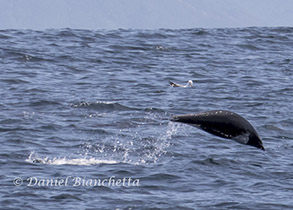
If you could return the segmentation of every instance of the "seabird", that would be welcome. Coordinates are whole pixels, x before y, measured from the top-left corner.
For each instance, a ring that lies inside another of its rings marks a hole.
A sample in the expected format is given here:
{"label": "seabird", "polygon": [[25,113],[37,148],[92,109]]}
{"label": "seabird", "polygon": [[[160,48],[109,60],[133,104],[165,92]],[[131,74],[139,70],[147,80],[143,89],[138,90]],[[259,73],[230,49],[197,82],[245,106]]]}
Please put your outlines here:
{"label": "seabird", "polygon": [[171,81],[169,81],[170,86],[175,87],[181,87],[185,88],[188,87],[192,87],[193,85],[193,81],[191,80],[189,80],[186,85],[182,85],[175,83]]}

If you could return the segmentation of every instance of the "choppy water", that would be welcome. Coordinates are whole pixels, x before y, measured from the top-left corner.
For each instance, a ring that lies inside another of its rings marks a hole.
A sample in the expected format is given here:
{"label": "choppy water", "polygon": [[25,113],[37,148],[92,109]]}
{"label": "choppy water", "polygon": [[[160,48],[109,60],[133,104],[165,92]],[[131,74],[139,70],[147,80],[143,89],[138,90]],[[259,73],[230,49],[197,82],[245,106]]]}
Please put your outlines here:
{"label": "choppy water", "polygon": [[[246,28],[240,29],[140,30],[93,31],[68,29],[39,31],[21,30],[0,30],[0,166],[1,194],[0,205],[2,209],[126,209],[293,209],[293,179],[293,124],[292,113],[293,89],[292,85],[293,75],[293,28]],[[189,126],[168,122],[171,115],[213,110],[224,109],[237,112],[251,122],[262,138],[266,152],[253,147],[239,144],[231,140],[221,139]],[[173,88],[168,86],[168,80],[184,84],[190,79],[194,81],[194,88]]]}

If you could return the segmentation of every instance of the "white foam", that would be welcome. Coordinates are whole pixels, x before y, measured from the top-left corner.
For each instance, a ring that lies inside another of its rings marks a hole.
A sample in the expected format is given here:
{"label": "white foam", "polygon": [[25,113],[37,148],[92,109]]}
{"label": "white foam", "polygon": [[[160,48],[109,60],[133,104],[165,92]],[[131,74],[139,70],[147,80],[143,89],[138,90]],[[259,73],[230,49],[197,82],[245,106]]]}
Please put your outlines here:
{"label": "white foam", "polygon": [[93,158],[94,157],[88,158],[75,158],[59,157],[55,157],[51,158],[47,157],[41,158],[43,157],[38,157],[38,155],[36,153],[32,152],[26,160],[28,162],[35,163],[39,163],[51,165],[82,165],[86,166],[90,165],[107,164],[117,164],[118,162],[119,161],[111,160],[104,160]]}
{"label": "white foam", "polygon": [[93,158],[88,158],[90,159],[84,158],[79,158],[69,159],[65,157],[63,158],[55,158],[51,160],[48,160],[46,164],[55,165],[89,165],[106,164],[114,164],[118,163],[117,161],[109,160],[100,160]]}

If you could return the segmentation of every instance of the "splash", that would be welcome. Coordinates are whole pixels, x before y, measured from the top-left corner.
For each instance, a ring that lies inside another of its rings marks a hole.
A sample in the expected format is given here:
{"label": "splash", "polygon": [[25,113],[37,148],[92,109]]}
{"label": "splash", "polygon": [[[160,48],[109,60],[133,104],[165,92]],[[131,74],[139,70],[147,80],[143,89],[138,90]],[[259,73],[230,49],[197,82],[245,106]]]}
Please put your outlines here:
{"label": "splash", "polygon": [[154,127],[149,125],[139,125],[138,127],[139,131],[143,131],[140,126],[149,126],[151,129],[145,129],[145,133],[132,130],[136,128],[129,128],[121,129],[117,135],[106,138],[102,140],[96,140],[86,141],[81,144],[80,149],[77,155],[79,157],[43,157],[32,151],[26,161],[32,163],[36,163],[52,165],[80,165],[86,166],[104,164],[116,164],[123,163],[137,165],[151,164],[156,163],[166,154],[171,143],[170,140],[173,134],[175,134],[180,126],[180,124],[169,122],[165,127],[160,126],[154,129]]}
{"label": "splash", "polygon": [[[122,163],[137,165],[151,164],[156,163],[168,152],[168,148],[171,144],[170,140],[173,134],[176,133],[180,125],[175,123],[169,122],[166,127],[162,127],[162,124],[158,127],[154,129],[154,127],[149,125],[140,125],[136,128],[129,128],[121,129],[117,135],[110,137],[96,143],[96,141],[90,141],[84,142],[81,148],[81,153],[85,156],[91,155],[100,156],[100,158],[110,158],[119,162]],[[151,129],[141,129],[142,126],[149,126]]]}
{"label": "splash", "polygon": [[91,157],[89,158],[85,157],[77,158],[57,157],[50,158],[48,157],[40,157],[37,153],[33,152],[31,152],[29,156],[26,160],[27,162],[34,163],[38,163],[52,165],[81,165],[86,166],[90,165],[109,164],[117,164],[118,162],[114,160],[102,160]]}
{"label": "splash", "polygon": [[168,125],[166,130],[163,134],[159,134],[152,146],[153,149],[149,151],[146,151],[145,153],[137,164],[145,163],[150,162],[157,163],[157,162],[162,156],[166,154],[168,150],[167,149],[170,145],[171,144],[169,140],[171,139],[172,135],[174,135],[177,131],[180,126],[180,125],[170,122],[168,122]]}

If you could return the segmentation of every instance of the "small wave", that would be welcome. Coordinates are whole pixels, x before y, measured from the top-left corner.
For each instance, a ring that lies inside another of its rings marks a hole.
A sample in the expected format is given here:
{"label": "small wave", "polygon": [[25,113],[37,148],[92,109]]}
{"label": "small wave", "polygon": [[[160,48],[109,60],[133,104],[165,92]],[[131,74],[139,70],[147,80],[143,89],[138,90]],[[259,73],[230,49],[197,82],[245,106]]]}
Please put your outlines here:
{"label": "small wave", "polygon": [[104,110],[113,111],[123,111],[134,110],[134,108],[131,108],[120,104],[116,102],[110,102],[104,101],[106,102],[93,102],[95,103],[89,102],[81,102],[73,104],[71,104],[72,107],[77,108],[84,108],[96,110],[101,110],[106,111]]}
{"label": "small wave", "polygon": [[285,33],[292,34],[293,30],[293,27],[276,27],[274,28],[268,28],[269,30],[279,33],[284,33],[287,34]]}
{"label": "small wave", "polygon": [[200,36],[208,35],[210,33],[206,30],[202,29],[190,29],[192,30],[191,34],[195,35]]}
{"label": "small wave", "polygon": [[78,30],[74,30],[67,28],[65,29],[61,29],[61,30],[57,32],[57,36],[65,38],[63,37],[77,37],[79,36],[75,33],[79,31]]}
{"label": "small wave", "polygon": [[37,100],[39,101],[32,102],[31,101],[30,106],[35,106],[33,107],[37,106],[41,106],[56,105],[61,105],[60,103],[56,101],[42,100]]}
{"label": "small wave", "polygon": [[51,158],[47,157],[41,158],[43,157],[38,157],[38,155],[36,153],[32,152],[26,160],[26,162],[34,163],[38,163],[50,165],[78,165],[87,166],[91,165],[108,164],[116,164],[120,162],[113,160],[102,160],[91,157],[92,158],[82,158],[84,157],[79,158],[75,158],[59,157],[55,157]]}
{"label": "small wave", "polygon": [[0,81],[4,82],[8,84],[26,84],[31,83],[27,81],[22,79],[4,79],[0,80]]}
{"label": "small wave", "polygon": [[52,196],[49,198],[56,200],[60,200],[69,199],[81,201],[82,199],[78,196],[70,195],[72,194],[60,193],[62,194]]}
{"label": "small wave", "polygon": [[139,51],[144,51],[149,49],[147,48],[142,46],[128,45],[120,45],[114,44],[110,46],[109,47],[109,48],[114,50],[115,51],[124,51],[128,50],[130,51],[134,51],[138,52]]}
{"label": "small wave", "polygon": [[9,58],[13,60],[24,62],[33,62],[52,61],[52,60],[45,58],[41,55],[35,55],[29,54],[25,52],[21,52],[16,50],[10,49],[6,49],[4,54],[6,58]]}
{"label": "small wave", "polygon": [[284,130],[275,125],[269,124],[267,124],[263,126],[264,128],[272,131],[283,132]]}
{"label": "small wave", "polygon": [[5,34],[2,33],[6,31],[2,31],[1,29],[0,34],[0,40],[3,39],[9,39],[12,37],[10,36],[9,36]]}
{"label": "small wave", "polygon": [[165,30],[163,29],[159,30],[161,31],[151,31],[147,30],[141,31],[135,34],[135,35],[137,38],[150,39],[164,39],[168,38],[168,35],[166,33],[162,32],[164,33],[161,32]]}
{"label": "small wave", "polygon": [[256,51],[262,50],[262,49],[252,44],[238,44],[237,46],[241,48],[249,50]]}

